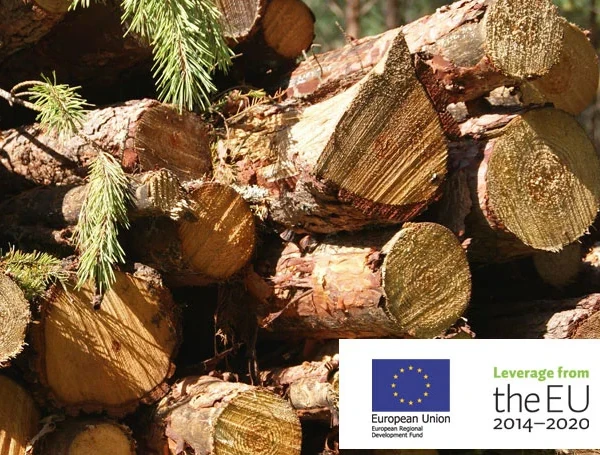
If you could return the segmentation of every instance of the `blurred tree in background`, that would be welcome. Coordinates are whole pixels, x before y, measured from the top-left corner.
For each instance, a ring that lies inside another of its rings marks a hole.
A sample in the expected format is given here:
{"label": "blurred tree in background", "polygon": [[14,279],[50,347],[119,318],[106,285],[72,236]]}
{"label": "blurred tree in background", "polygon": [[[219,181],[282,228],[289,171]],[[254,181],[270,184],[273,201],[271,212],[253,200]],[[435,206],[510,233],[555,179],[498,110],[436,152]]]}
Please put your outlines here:
{"label": "blurred tree in background", "polygon": [[[341,46],[350,38],[358,38],[379,33],[412,21],[424,15],[432,13],[436,8],[452,2],[449,0],[304,0],[314,12],[317,19],[316,24],[316,37],[315,42],[318,46],[314,52],[321,52]],[[554,0],[561,11],[569,20],[590,31],[593,44],[598,48],[598,17],[596,9],[597,0]]]}

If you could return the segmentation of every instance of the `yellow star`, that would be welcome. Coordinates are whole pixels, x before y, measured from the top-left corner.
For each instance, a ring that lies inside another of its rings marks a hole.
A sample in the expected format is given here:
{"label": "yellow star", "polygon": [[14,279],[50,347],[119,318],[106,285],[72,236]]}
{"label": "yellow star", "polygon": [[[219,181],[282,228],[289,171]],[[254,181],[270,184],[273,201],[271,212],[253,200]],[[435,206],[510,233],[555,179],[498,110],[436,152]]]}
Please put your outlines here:
{"label": "yellow star", "polygon": [[394,379],[398,379],[398,375],[396,373],[393,377]]}
{"label": "yellow star", "polygon": [[424,379],[428,379],[430,377],[426,374],[422,377],[424,377]]}
{"label": "yellow star", "polygon": [[400,403],[404,403],[405,400],[402,398],[400,399]]}
{"label": "yellow star", "polygon": [[422,371],[421,367],[420,369],[419,367],[417,370],[418,373],[421,373]]}
{"label": "yellow star", "polygon": [[401,373],[404,373],[404,369],[402,367],[400,370]]}
{"label": "yellow star", "polygon": [[396,386],[395,382],[394,384],[393,382],[391,385],[392,388],[395,388]]}
{"label": "yellow star", "polygon": [[396,397],[398,396],[398,392],[394,392],[393,394],[395,398]]}
{"label": "yellow star", "polygon": [[422,401],[422,399],[420,398],[416,401],[419,403],[423,402]]}
{"label": "yellow star", "polygon": [[426,397],[430,394],[428,392],[424,392],[423,396],[424,395]]}
{"label": "yellow star", "polygon": [[412,406],[413,405],[413,401],[409,401],[409,405]]}
{"label": "yellow star", "polygon": [[[426,385],[427,388],[430,388],[430,384],[428,382]],[[395,385],[394,384],[394,386],[395,386]]]}
{"label": "yellow star", "polygon": [[409,370],[413,370],[413,366],[409,366]]}

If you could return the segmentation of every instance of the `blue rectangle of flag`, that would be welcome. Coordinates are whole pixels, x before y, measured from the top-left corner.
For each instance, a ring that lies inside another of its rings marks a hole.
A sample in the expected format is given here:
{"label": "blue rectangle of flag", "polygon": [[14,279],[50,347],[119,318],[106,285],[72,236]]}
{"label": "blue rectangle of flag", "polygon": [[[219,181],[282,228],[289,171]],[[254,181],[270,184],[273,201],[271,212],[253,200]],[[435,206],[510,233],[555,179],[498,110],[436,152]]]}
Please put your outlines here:
{"label": "blue rectangle of flag", "polygon": [[450,359],[372,359],[372,412],[450,412]]}

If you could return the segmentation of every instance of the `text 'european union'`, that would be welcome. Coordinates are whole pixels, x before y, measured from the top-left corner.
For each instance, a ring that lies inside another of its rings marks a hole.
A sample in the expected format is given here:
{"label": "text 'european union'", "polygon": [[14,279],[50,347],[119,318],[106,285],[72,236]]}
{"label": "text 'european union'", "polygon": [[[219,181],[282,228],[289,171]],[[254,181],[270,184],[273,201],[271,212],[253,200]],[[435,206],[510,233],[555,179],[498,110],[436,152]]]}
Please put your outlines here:
{"label": "text 'european union'", "polygon": [[450,408],[450,359],[372,359],[372,412],[448,412]]}

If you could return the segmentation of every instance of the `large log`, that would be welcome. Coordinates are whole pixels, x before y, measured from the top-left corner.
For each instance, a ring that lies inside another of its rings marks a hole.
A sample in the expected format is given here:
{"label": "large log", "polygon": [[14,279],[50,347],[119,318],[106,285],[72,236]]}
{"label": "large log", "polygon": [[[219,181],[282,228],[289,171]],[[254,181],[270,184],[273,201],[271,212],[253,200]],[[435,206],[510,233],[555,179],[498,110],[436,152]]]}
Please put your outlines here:
{"label": "large log", "polygon": [[0,62],[21,49],[34,44],[49,32],[58,23],[62,20],[68,10],[71,0],[3,0],[0,4]]}
{"label": "large log", "polygon": [[555,300],[544,300],[483,305],[472,316],[472,323],[477,329],[478,336],[484,338],[544,338],[555,339],[578,338],[598,338],[600,334],[599,316],[600,304],[600,294],[592,294],[584,297]]}
{"label": "large log", "polygon": [[5,275],[0,262],[0,367],[21,352],[25,343],[25,337],[27,328],[31,319],[29,304],[20,288],[7,276]]}
{"label": "large log", "polygon": [[180,114],[173,108],[153,100],[145,99],[126,102],[121,105],[90,111],[81,129],[81,134],[65,139],[46,131],[38,124],[5,131],[0,134],[0,168],[8,175],[0,183],[0,194],[14,194],[31,185],[50,185],[81,184],[87,173],[89,164],[97,154],[97,148],[89,144],[93,142],[119,159],[128,171],[153,170],[157,167],[167,167],[183,180],[199,178],[211,172],[212,165],[210,155],[208,126],[195,114],[185,112]]}
{"label": "large log", "polygon": [[172,361],[179,342],[177,310],[170,294],[155,275],[141,269],[134,275],[116,271],[116,282],[103,298],[99,309],[94,309],[94,286],[87,285],[77,290],[69,285],[66,289],[56,286],[42,305],[40,322],[32,332],[32,345],[36,353],[33,364],[41,385],[45,388],[51,401],[69,413],[106,411],[109,415],[120,416],[132,411],[141,403],[151,403],[161,398],[167,391],[165,382],[175,370]]}
{"label": "large log", "polygon": [[320,98],[336,92],[353,83],[367,71],[378,63],[400,30],[405,35],[411,54],[418,54],[420,59],[430,69],[424,83],[432,77],[438,81],[443,93],[432,86],[430,93],[434,95],[438,94],[450,101],[463,101],[477,98],[497,87],[518,84],[522,81],[545,75],[559,61],[563,47],[563,25],[552,2],[548,0],[539,0],[525,4],[519,0],[461,0],[401,28],[373,37],[365,38],[352,43],[344,48],[314,57],[298,66],[283,85],[289,95],[296,97]]}
{"label": "large log", "polygon": [[84,455],[88,454],[103,455],[136,455],[136,445],[129,428],[123,425],[108,419],[87,417],[78,419],[68,419],[58,423],[53,431],[48,434],[35,444],[35,454],[40,455]]}
{"label": "large log", "polygon": [[40,415],[39,411],[32,396],[22,387],[12,380],[5,376],[0,376],[0,453],[3,455],[26,455],[29,442],[36,434],[38,430]]}
{"label": "large log", "polygon": [[439,187],[446,174],[447,146],[439,119],[423,88],[415,76],[415,71],[403,37],[397,32],[393,42],[377,66],[351,88],[323,102],[304,107],[301,103],[259,104],[229,122],[226,135],[220,147],[228,153],[234,180],[245,185],[259,184],[266,191],[264,201],[272,220],[299,231],[330,232],[359,229],[367,224],[387,222],[398,223],[412,218],[439,196]]}
{"label": "large log", "polygon": [[470,274],[464,251],[453,234],[444,227],[431,223],[407,223],[400,231],[371,232],[362,236],[342,236],[330,238],[308,250],[302,250],[292,243],[269,249],[255,266],[257,272],[250,274],[246,281],[247,288],[257,299],[257,310],[261,319],[261,325],[275,336],[290,338],[393,337],[435,337],[452,325],[463,314],[469,300],[471,288]]}
{"label": "large log", "polygon": [[[128,216],[133,222],[129,230],[123,233],[122,243],[130,260],[139,261],[155,268],[164,274],[165,281],[172,285],[204,285],[227,279],[244,267],[253,253],[256,240],[254,217],[249,207],[239,194],[231,188],[215,182],[195,183],[186,192],[180,185],[176,177],[167,170],[144,173],[133,179],[132,189],[134,197]],[[0,240],[25,248],[49,248],[69,253],[74,251],[69,237],[79,218],[80,211],[87,193],[86,186],[35,188],[20,194],[0,204]]]}
{"label": "large log", "polygon": [[452,147],[451,166],[454,171],[435,219],[471,240],[468,246],[470,258],[478,262],[503,261],[517,256],[534,254],[535,249],[556,252],[581,237],[591,226],[600,206],[600,163],[591,141],[573,117],[557,109],[546,108],[515,115],[489,115],[467,121],[461,127],[463,135],[478,137],[477,141],[467,140]]}
{"label": "large log", "polygon": [[167,441],[161,441],[164,448],[157,449],[155,453],[179,455],[186,446],[193,454],[235,455],[258,455],[262,454],[283,455],[300,454],[301,438],[301,428],[295,412],[289,403],[270,391],[240,383],[225,382],[214,377],[203,376],[199,377],[188,377],[175,384],[171,392],[157,407],[157,426],[164,428],[163,433],[168,437]]}

